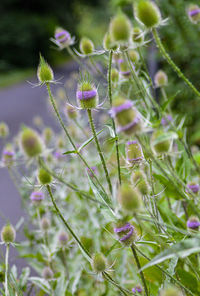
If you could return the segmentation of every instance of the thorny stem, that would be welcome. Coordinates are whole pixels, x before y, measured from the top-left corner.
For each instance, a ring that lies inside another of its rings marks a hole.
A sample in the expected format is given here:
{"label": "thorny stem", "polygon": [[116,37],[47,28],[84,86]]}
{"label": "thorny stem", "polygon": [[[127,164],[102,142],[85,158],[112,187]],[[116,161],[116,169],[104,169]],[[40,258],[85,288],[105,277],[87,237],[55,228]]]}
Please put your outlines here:
{"label": "thorny stem", "polygon": [[88,164],[87,161],[86,161],[78,150],[69,133],[59,113],[58,109],[56,105],[52,94],[51,91],[49,83],[46,83],[46,85],[48,92],[50,100],[55,112],[58,119],[69,141],[76,152],[77,154],[85,165],[89,170],[94,177],[99,186],[101,187],[104,192],[105,192],[104,188],[103,187],[97,178],[93,171]]}
{"label": "thorny stem", "polygon": [[[112,49],[109,53],[109,59],[108,76],[108,86],[109,98],[111,109],[112,107],[112,87],[111,78],[111,74],[112,60],[113,52]],[[115,137],[116,149],[117,162],[118,170],[118,175],[119,183],[121,186],[121,179],[120,164],[119,151],[118,138],[116,130],[115,122],[113,118],[112,119],[112,123]]]}
{"label": "thorny stem", "polygon": [[166,51],[163,45],[156,29],[154,28],[152,31],[156,44],[160,51],[163,56],[167,61],[172,68],[177,74],[180,78],[184,80],[184,81],[198,97],[200,97],[200,93],[196,88],[185,76],[180,69],[173,61],[169,55]]}
{"label": "thorny stem", "polygon": [[141,271],[141,267],[140,262],[135,249],[135,247],[132,243],[131,248],[132,252],[136,262],[140,275],[143,285],[145,293],[146,296],[148,296],[148,290],[146,282],[144,276],[143,272]]}
{"label": "thorny stem", "polygon": [[6,248],[5,263],[5,296],[9,296],[8,283],[8,266],[9,250],[10,244],[8,243],[6,244]]}
{"label": "thorny stem", "polygon": [[98,140],[95,128],[92,116],[91,109],[87,109],[88,116],[90,125],[94,138],[99,156],[101,160],[102,165],[105,173],[106,178],[109,188],[110,193],[112,194],[112,186],[108,171],[104,157]]}

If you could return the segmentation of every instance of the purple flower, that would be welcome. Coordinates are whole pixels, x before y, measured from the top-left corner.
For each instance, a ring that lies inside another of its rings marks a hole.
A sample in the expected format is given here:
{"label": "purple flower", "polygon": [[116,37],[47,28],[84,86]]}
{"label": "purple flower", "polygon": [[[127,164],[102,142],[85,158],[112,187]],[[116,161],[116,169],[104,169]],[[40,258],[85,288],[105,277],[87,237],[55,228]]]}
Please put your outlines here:
{"label": "purple flower", "polygon": [[124,126],[119,127],[117,131],[118,132],[122,132],[126,131],[130,129],[139,123],[140,119],[139,117],[136,117],[132,122]]}
{"label": "purple flower", "polygon": [[129,223],[127,223],[123,226],[118,228],[114,228],[114,232],[118,234],[125,232],[129,231],[127,232],[129,233],[125,234],[122,238],[121,237],[119,241],[122,242],[124,242],[128,240],[132,235],[134,231],[134,226]]}
{"label": "purple flower", "polygon": [[30,198],[32,201],[37,203],[42,201],[44,198],[44,193],[40,191],[34,191],[36,192],[32,192]]}
{"label": "purple flower", "polygon": [[67,41],[70,37],[69,31],[68,33],[66,30],[65,30],[55,33],[55,38],[59,43],[63,43]]}
{"label": "purple flower", "polygon": [[194,217],[192,218],[190,218],[187,222],[187,227],[191,229],[198,229],[199,225],[200,227],[200,223],[198,219],[199,218]]}
{"label": "purple flower", "polygon": [[80,90],[76,92],[76,95],[77,99],[82,100],[87,100],[92,98],[96,96],[97,94],[97,90],[93,89],[93,90],[84,91],[80,91]]}
{"label": "purple flower", "polygon": [[167,126],[172,120],[172,116],[171,115],[167,115],[167,116],[162,118],[161,120],[161,124],[164,126]]}
{"label": "purple flower", "polygon": [[200,188],[199,189],[199,184],[193,184],[195,183],[191,184],[188,184],[187,187],[189,189],[188,192],[190,190],[194,193],[198,193],[198,192]]}
{"label": "purple flower", "polygon": [[119,113],[125,110],[131,109],[133,106],[133,105],[132,101],[128,100],[126,102],[121,105],[114,107],[109,111],[110,116],[113,118]]}
{"label": "purple flower", "polygon": [[9,150],[3,150],[2,157],[2,159],[3,163],[8,165],[12,163],[13,161],[14,156],[14,152]]}
{"label": "purple flower", "polygon": [[200,9],[194,9],[188,12],[189,16],[194,16],[200,13]]}
{"label": "purple flower", "polygon": [[132,291],[134,294],[138,292],[138,293],[142,293],[142,288],[139,286],[137,286],[133,288]]}

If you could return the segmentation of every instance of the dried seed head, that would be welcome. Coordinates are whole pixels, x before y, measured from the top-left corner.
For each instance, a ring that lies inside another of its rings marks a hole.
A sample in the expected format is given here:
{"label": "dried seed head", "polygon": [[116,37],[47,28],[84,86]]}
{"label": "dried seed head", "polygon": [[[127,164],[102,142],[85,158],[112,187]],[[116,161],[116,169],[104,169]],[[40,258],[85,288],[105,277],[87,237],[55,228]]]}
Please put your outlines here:
{"label": "dried seed head", "polygon": [[48,64],[41,55],[40,57],[40,61],[37,72],[37,75],[39,82],[43,84],[44,83],[52,82],[54,80],[54,76],[53,72],[51,68]]}
{"label": "dried seed head", "polygon": [[80,83],[79,82],[78,88],[76,94],[77,99],[79,106],[83,109],[92,109],[97,107],[98,103],[98,93],[96,88],[93,84],[88,81],[84,81]]}
{"label": "dried seed head", "polygon": [[167,85],[168,83],[168,77],[164,71],[160,70],[155,74],[154,80],[155,86],[158,87],[163,87]]}
{"label": "dried seed head", "polygon": [[16,233],[14,227],[12,225],[8,224],[9,225],[6,225],[2,228],[1,233],[1,238],[2,242],[7,243],[12,243],[14,242],[16,237]]}
{"label": "dried seed head", "polygon": [[117,48],[118,47],[114,44],[113,43],[111,36],[109,32],[107,32],[104,37],[103,42],[103,48],[108,51],[111,50],[116,50]]}
{"label": "dried seed head", "polygon": [[138,190],[142,195],[147,195],[149,194],[149,190],[150,190],[148,182],[146,176],[142,170],[140,170],[133,172],[133,173],[131,177],[131,180],[133,184]]}
{"label": "dried seed head", "polygon": [[30,128],[26,128],[22,131],[21,136],[21,145],[22,149],[27,156],[30,157],[35,157],[41,154],[42,152],[42,143],[40,137],[37,132]]}
{"label": "dried seed head", "polygon": [[128,213],[133,213],[137,211],[141,208],[142,202],[141,194],[139,192],[136,188],[132,188],[132,186],[128,184],[123,184],[120,188],[118,194],[118,200],[123,210]]}
{"label": "dried seed head", "polygon": [[138,27],[134,27],[132,31],[132,39],[133,43],[142,43],[144,40],[144,35],[142,30]]}
{"label": "dried seed head", "polygon": [[4,122],[0,122],[0,138],[6,138],[9,134],[9,129],[8,125]]}
{"label": "dried seed head", "polygon": [[41,184],[42,185],[46,185],[51,183],[52,181],[52,177],[45,169],[41,168],[40,167],[38,174],[38,179]]}
{"label": "dried seed head", "polygon": [[92,260],[92,267],[95,272],[100,273],[106,270],[107,265],[107,261],[105,257],[102,253],[97,253],[93,255]]}
{"label": "dried seed head", "polygon": [[198,5],[192,4],[190,5],[189,6],[187,10],[187,13],[190,20],[193,24],[195,24],[199,23],[200,19],[200,7]]}
{"label": "dried seed head", "polygon": [[131,25],[130,21],[126,15],[122,13],[120,13],[113,18],[110,23],[109,31],[111,35],[111,38],[115,44],[117,43],[121,44],[128,43],[130,39],[132,26]]}
{"label": "dried seed head", "polygon": [[126,144],[126,158],[129,163],[132,164],[138,163],[144,160],[144,157],[142,149],[140,144],[135,140],[136,141],[128,141]]}
{"label": "dried seed head", "polygon": [[166,133],[161,129],[157,129],[159,130],[154,131],[151,138],[151,144],[152,148],[156,154],[161,154],[168,153],[170,151],[172,144],[172,140],[168,139],[163,139],[163,135]]}
{"label": "dried seed head", "polygon": [[167,288],[161,291],[161,296],[183,296],[182,292],[175,287],[170,287],[168,288]]}
{"label": "dried seed head", "polygon": [[92,41],[88,38],[85,37],[81,39],[80,44],[80,50],[83,54],[87,55],[93,53],[94,51],[94,45]]}
{"label": "dried seed head", "polygon": [[49,280],[53,278],[54,274],[51,268],[49,267],[45,267],[42,272],[42,277],[47,280]]}
{"label": "dried seed head", "polygon": [[147,0],[140,0],[136,3],[135,8],[135,16],[139,22],[140,21],[143,24],[149,29],[156,27],[160,24],[161,20],[161,14],[159,9],[155,3],[151,1]]}
{"label": "dried seed head", "polygon": [[47,231],[50,227],[51,224],[48,218],[44,217],[43,217],[41,221],[41,227],[43,231]]}

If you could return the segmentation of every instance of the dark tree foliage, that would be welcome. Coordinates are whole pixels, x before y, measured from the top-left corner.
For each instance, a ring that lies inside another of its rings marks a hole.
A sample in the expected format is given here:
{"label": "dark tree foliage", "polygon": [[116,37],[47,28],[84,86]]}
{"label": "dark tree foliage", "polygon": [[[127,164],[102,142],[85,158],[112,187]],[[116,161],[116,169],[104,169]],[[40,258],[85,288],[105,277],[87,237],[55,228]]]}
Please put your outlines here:
{"label": "dark tree foliage", "polygon": [[65,0],[0,0],[0,13],[1,17],[0,24],[0,67],[1,71],[12,69],[16,67],[29,67],[37,65],[39,52],[45,53],[46,58],[52,60],[53,55],[56,55],[50,47],[49,39],[53,35],[55,27],[59,25],[67,28],[70,32],[75,33],[76,29],[77,20],[74,10],[75,6],[79,3],[90,5],[98,5],[100,1],[84,0],[79,1]]}

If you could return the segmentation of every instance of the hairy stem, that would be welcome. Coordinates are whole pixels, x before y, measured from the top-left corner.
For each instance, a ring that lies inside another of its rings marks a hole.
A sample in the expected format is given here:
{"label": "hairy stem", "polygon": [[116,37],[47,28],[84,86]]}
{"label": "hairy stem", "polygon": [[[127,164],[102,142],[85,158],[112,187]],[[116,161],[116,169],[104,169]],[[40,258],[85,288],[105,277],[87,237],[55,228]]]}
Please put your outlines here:
{"label": "hairy stem", "polygon": [[5,296],[9,296],[8,283],[8,265],[9,251],[9,247],[10,247],[9,243],[6,244],[6,248],[5,263]]}
{"label": "hairy stem", "polygon": [[143,272],[141,271],[141,267],[140,262],[135,249],[135,247],[132,243],[131,248],[132,252],[134,256],[136,262],[140,275],[143,285],[145,293],[146,296],[148,296],[148,290],[146,282],[144,276]]}
{"label": "hairy stem", "polygon": [[190,88],[198,97],[200,97],[200,93],[192,83],[186,77],[182,72],[179,67],[175,64],[169,55],[166,51],[163,45],[156,29],[154,28],[152,31],[155,41],[161,53],[166,60],[172,68],[177,74]]}
{"label": "hairy stem", "polygon": [[105,174],[109,189],[111,194],[112,194],[112,187],[111,182],[108,171],[104,157],[98,140],[95,128],[92,116],[91,109],[87,109],[88,116],[90,125],[95,141],[97,149]]}
{"label": "hairy stem", "polygon": [[[118,138],[116,130],[115,122],[113,118],[112,119],[112,123],[115,137],[116,151],[117,160],[118,172],[118,177],[120,185],[121,185],[121,177],[120,164],[119,151]],[[109,53],[109,59],[108,76],[108,86],[109,98],[111,109],[112,107],[112,91],[111,74],[112,60],[112,56],[113,54],[112,49]]]}

